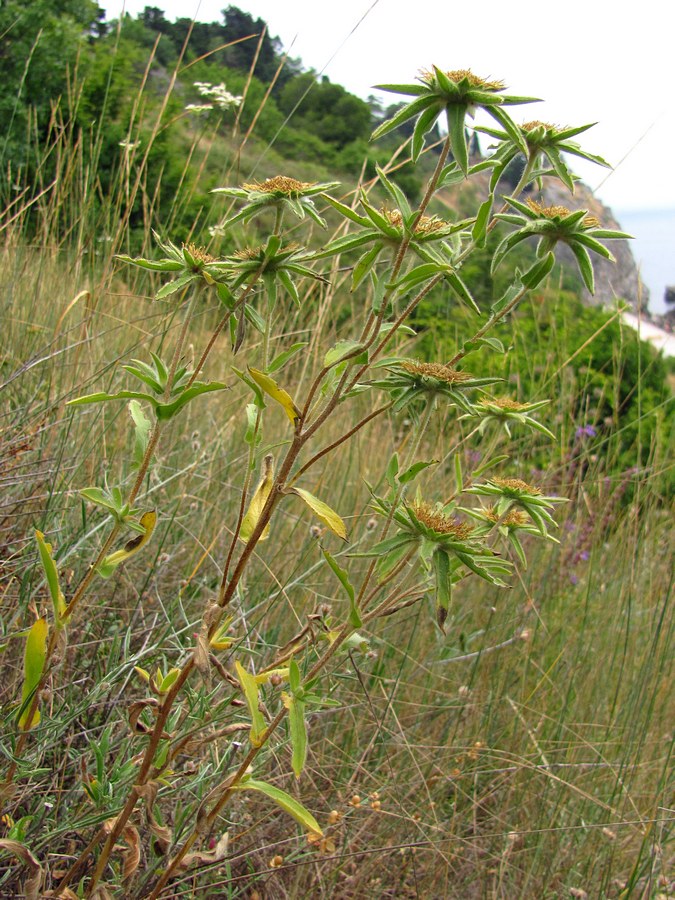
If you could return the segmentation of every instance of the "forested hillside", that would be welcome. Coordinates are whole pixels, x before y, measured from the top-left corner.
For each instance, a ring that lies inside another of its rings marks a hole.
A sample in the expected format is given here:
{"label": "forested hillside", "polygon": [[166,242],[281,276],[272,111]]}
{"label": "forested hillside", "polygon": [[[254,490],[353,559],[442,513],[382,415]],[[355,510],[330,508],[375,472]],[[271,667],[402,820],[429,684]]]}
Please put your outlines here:
{"label": "forested hillside", "polygon": [[[123,168],[143,167],[144,195],[155,197],[151,222],[144,222],[143,198],[137,194],[130,215],[132,227],[160,227],[171,208],[175,236],[212,223],[204,203],[205,194],[235,168],[247,177],[255,161],[240,150],[243,143],[267,152],[268,166],[282,156],[291,174],[303,175],[327,168],[357,178],[366,159],[366,175],[374,175],[374,163],[388,160],[394,141],[373,147],[367,142],[374,126],[393,109],[383,110],[373,98],[368,103],[311,71],[305,71],[300,60],[287,58],[263,21],[229,5],[219,23],[199,23],[183,17],[171,23],[157,7],[148,7],[135,18],[127,15],[120,21],[104,22],[102,11],[91,0],[38,0],[30,6],[11,0],[0,7],[0,33],[5,35],[0,64],[3,92],[0,102],[0,159],[2,204],[24,205],[56,177],[66,132],[81,143],[81,166],[95,168],[96,190],[106,196]],[[396,176],[415,195],[420,183],[403,169]],[[177,223],[174,210],[177,191],[186,198]]]}

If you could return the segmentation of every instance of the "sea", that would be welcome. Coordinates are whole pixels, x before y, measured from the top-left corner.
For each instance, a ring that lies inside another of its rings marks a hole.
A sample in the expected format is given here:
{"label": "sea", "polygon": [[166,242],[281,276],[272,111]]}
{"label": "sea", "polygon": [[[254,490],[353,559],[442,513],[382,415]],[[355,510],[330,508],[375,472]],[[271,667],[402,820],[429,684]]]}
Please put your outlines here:
{"label": "sea", "polygon": [[623,210],[614,209],[613,212],[622,229],[635,237],[630,245],[643,281],[650,291],[649,310],[654,314],[663,314],[667,309],[664,299],[665,286],[675,286],[675,209]]}

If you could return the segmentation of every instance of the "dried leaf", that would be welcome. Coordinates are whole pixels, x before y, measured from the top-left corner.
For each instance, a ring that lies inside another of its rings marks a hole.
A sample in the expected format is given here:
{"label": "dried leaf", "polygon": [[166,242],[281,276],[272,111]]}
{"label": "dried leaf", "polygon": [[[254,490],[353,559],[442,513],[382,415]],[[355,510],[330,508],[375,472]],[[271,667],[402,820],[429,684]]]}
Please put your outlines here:
{"label": "dried leaf", "polygon": [[110,893],[105,885],[98,885],[95,889],[89,896],[89,900],[114,900],[113,894]]}
{"label": "dried leaf", "polygon": [[200,631],[196,636],[196,643],[193,656],[195,666],[205,682],[210,681],[210,661],[209,657],[210,651],[208,637],[208,631],[203,624]]}
{"label": "dried leaf", "polygon": [[127,825],[122,832],[122,837],[127,845],[128,849],[123,852],[122,856],[123,860],[122,873],[122,879],[127,880],[135,873],[139,866],[141,857],[141,848],[140,837],[137,829],[133,826]]}
{"label": "dried leaf", "polygon": [[38,860],[28,848],[23,844],[17,841],[10,839],[0,839],[0,848],[4,849],[11,853],[24,865],[29,868],[29,874],[24,884],[23,889],[24,897],[28,900],[35,900],[39,897],[43,874],[42,868]]}
{"label": "dried leaf", "polygon": [[149,823],[150,829],[154,837],[154,848],[156,853],[163,855],[167,852],[172,843],[173,839],[172,830],[166,826],[160,825],[156,820],[151,819]]}
{"label": "dried leaf", "polygon": [[151,707],[156,710],[159,706],[159,701],[154,698],[149,698],[136,701],[130,706],[128,715],[130,728],[134,734],[147,734],[151,729],[142,722],[139,721],[139,717],[142,711],[147,707]]}
{"label": "dried leaf", "polygon": [[226,857],[229,846],[229,833],[225,832],[221,837],[212,851],[205,851],[186,854],[181,863],[181,869],[188,868],[193,865],[204,865],[220,861]]}

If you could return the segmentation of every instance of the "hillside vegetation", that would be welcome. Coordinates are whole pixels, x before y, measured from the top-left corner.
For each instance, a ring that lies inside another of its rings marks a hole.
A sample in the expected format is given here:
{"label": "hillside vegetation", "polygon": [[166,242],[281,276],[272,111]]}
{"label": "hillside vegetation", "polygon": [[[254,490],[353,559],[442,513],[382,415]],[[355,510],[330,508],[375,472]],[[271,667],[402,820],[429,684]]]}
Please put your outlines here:
{"label": "hillside vegetation", "polygon": [[[672,373],[663,358],[621,325],[619,309],[586,308],[578,295],[591,276],[582,253],[563,267],[545,242],[537,257],[530,237],[554,222],[595,253],[617,232],[521,201],[539,196],[520,143],[500,174],[481,150],[491,139],[429,120],[423,143],[403,103],[365,102],[285,56],[263,22],[229,6],[221,23],[169,22],[157,8],[107,24],[90,0],[7,0],[0,8],[1,140],[0,548],[3,753],[0,888],[1,896],[447,898],[667,897],[673,893]],[[504,86],[436,70],[415,91],[477,90],[500,96]],[[521,219],[530,230],[497,267],[506,237]]]}

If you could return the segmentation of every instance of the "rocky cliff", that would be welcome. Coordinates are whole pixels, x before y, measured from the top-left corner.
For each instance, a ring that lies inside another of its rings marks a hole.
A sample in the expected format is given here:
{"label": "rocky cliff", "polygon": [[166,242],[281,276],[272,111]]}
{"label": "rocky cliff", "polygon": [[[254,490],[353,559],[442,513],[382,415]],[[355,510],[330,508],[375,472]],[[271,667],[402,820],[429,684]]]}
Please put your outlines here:
{"label": "rocky cliff", "polygon": [[[646,312],[649,295],[648,290],[640,280],[638,270],[628,240],[607,241],[608,246],[617,261],[613,263],[595,254],[591,254],[595,275],[595,294],[591,295],[583,286],[580,290],[584,301],[593,305],[609,305],[619,298],[624,300],[636,310],[640,308]],[[573,196],[560,182],[545,179],[543,193],[533,192],[531,196],[536,198],[541,197],[544,205],[562,205],[572,210],[585,208],[600,221],[602,227],[619,230],[624,230],[614,216],[611,210],[599,201],[585,184],[577,182]],[[559,259],[568,261],[572,267],[576,266],[572,252],[562,245],[557,245],[556,254]]]}

